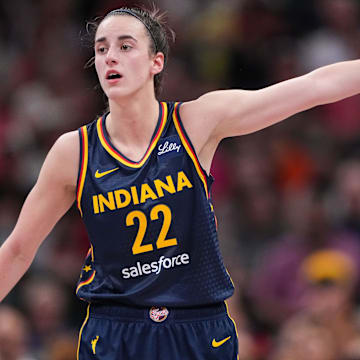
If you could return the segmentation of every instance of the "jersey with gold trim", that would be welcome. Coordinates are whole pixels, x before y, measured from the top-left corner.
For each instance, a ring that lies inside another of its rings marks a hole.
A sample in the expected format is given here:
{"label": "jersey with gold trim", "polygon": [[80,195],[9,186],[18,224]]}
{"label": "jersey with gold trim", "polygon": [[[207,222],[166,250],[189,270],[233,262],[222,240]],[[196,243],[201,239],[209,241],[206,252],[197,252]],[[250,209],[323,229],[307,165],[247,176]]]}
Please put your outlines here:
{"label": "jersey with gold trim", "polygon": [[143,306],[193,306],[223,301],[233,294],[233,284],[223,264],[218,243],[215,218],[210,195],[212,179],[201,166],[179,116],[179,103],[159,102],[159,119],[147,151],[140,161],[134,162],[123,155],[113,145],[106,130],[106,115],[79,129],[81,154],[77,192],[78,207],[86,226],[91,245],[81,273],[76,292],[81,299],[91,302],[115,302]]}

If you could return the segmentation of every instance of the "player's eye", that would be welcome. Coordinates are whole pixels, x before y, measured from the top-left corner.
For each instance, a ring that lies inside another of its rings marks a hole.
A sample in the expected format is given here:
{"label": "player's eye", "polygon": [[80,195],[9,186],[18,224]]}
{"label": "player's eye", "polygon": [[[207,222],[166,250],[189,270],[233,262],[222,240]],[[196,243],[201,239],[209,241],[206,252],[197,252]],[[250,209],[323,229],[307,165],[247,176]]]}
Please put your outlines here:
{"label": "player's eye", "polygon": [[121,50],[124,51],[129,51],[132,47],[128,44],[122,44],[121,46]]}
{"label": "player's eye", "polygon": [[102,54],[106,52],[106,48],[104,46],[100,46],[95,50],[99,53]]}

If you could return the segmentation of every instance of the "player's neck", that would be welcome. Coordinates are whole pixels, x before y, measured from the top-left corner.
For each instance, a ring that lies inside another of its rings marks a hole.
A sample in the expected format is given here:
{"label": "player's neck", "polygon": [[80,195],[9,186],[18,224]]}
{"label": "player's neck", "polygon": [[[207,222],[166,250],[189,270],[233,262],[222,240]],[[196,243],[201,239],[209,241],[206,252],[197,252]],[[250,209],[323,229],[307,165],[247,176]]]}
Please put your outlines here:
{"label": "player's neck", "polygon": [[159,106],[154,94],[153,96],[141,97],[133,96],[125,101],[109,101],[110,113],[107,118],[106,123],[107,130],[112,141],[120,146],[140,146],[138,147],[147,146],[150,140],[156,126],[159,114]]}

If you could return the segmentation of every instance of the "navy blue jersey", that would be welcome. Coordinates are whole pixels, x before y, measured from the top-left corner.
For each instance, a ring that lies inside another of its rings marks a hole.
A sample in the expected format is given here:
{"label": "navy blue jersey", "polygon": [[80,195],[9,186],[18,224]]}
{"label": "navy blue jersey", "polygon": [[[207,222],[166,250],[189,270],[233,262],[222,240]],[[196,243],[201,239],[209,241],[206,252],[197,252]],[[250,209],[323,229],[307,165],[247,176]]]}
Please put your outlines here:
{"label": "navy blue jersey", "polygon": [[223,264],[218,243],[215,218],[211,202],[210,191],[212,180],[200,165],[191,142],[184,129],[179,114],[179,103],[169,103],[161,102],[158,122],[146,153],[138,163],[123,156],[112,144],[106,129],[106,115],[79,129],[81,147],[81,161],[77,190],[77,203],[88,232],[91,246],[83,267],[76,291],[80,298],[90,302],[113,303],[113,302],[143,306],[192,306],[215,303],[230,297],[233,292],[232,282]]}

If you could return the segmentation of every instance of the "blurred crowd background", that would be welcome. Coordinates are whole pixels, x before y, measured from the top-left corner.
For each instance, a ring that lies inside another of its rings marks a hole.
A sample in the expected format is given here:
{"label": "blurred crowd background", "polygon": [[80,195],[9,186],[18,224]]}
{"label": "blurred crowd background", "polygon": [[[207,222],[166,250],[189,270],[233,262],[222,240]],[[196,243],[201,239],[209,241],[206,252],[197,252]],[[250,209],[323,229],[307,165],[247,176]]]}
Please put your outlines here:
{"label": "blurred crowd background", "polygon": [[[236,286],[236,293],[229,301],[230,310],[238,325],[240,360],[360,360],[360,342],[360,97],[356,96],[341,102],[316,108],[297,115],[282,123],[254,134],[222,141],[215,157],[212,172],[216,180],[212,190],[219,224],[219,237],[225,262]],[[92,53],[86,34],[86,22],[114,8],[138,4],[132,1],[38,0],[0,0],[0,245],[13,228],[25,197],[35,182],[45,156],[58,136],[91,121],[105,109],[105,98],[99,88],[94,68],[83,68]],[[168,13],[168,23],[177,34],[166,73],[161,100],[189,100],[214,89],[240,88],[253,90],[302,74],[329,63],[358,58],[360,54],[360,2],[356,0],[180,0],[158,0],[153,3]],[[30,270],[0,306],[0,360],[72,360],[76,358],[77,335],[85,314],[85,304],[76,299],[74,290],[88,247],[87,235],[76,210],[72,209],[59,223],[42,246]],[[140,4],[150,5],[144,0]]]}

